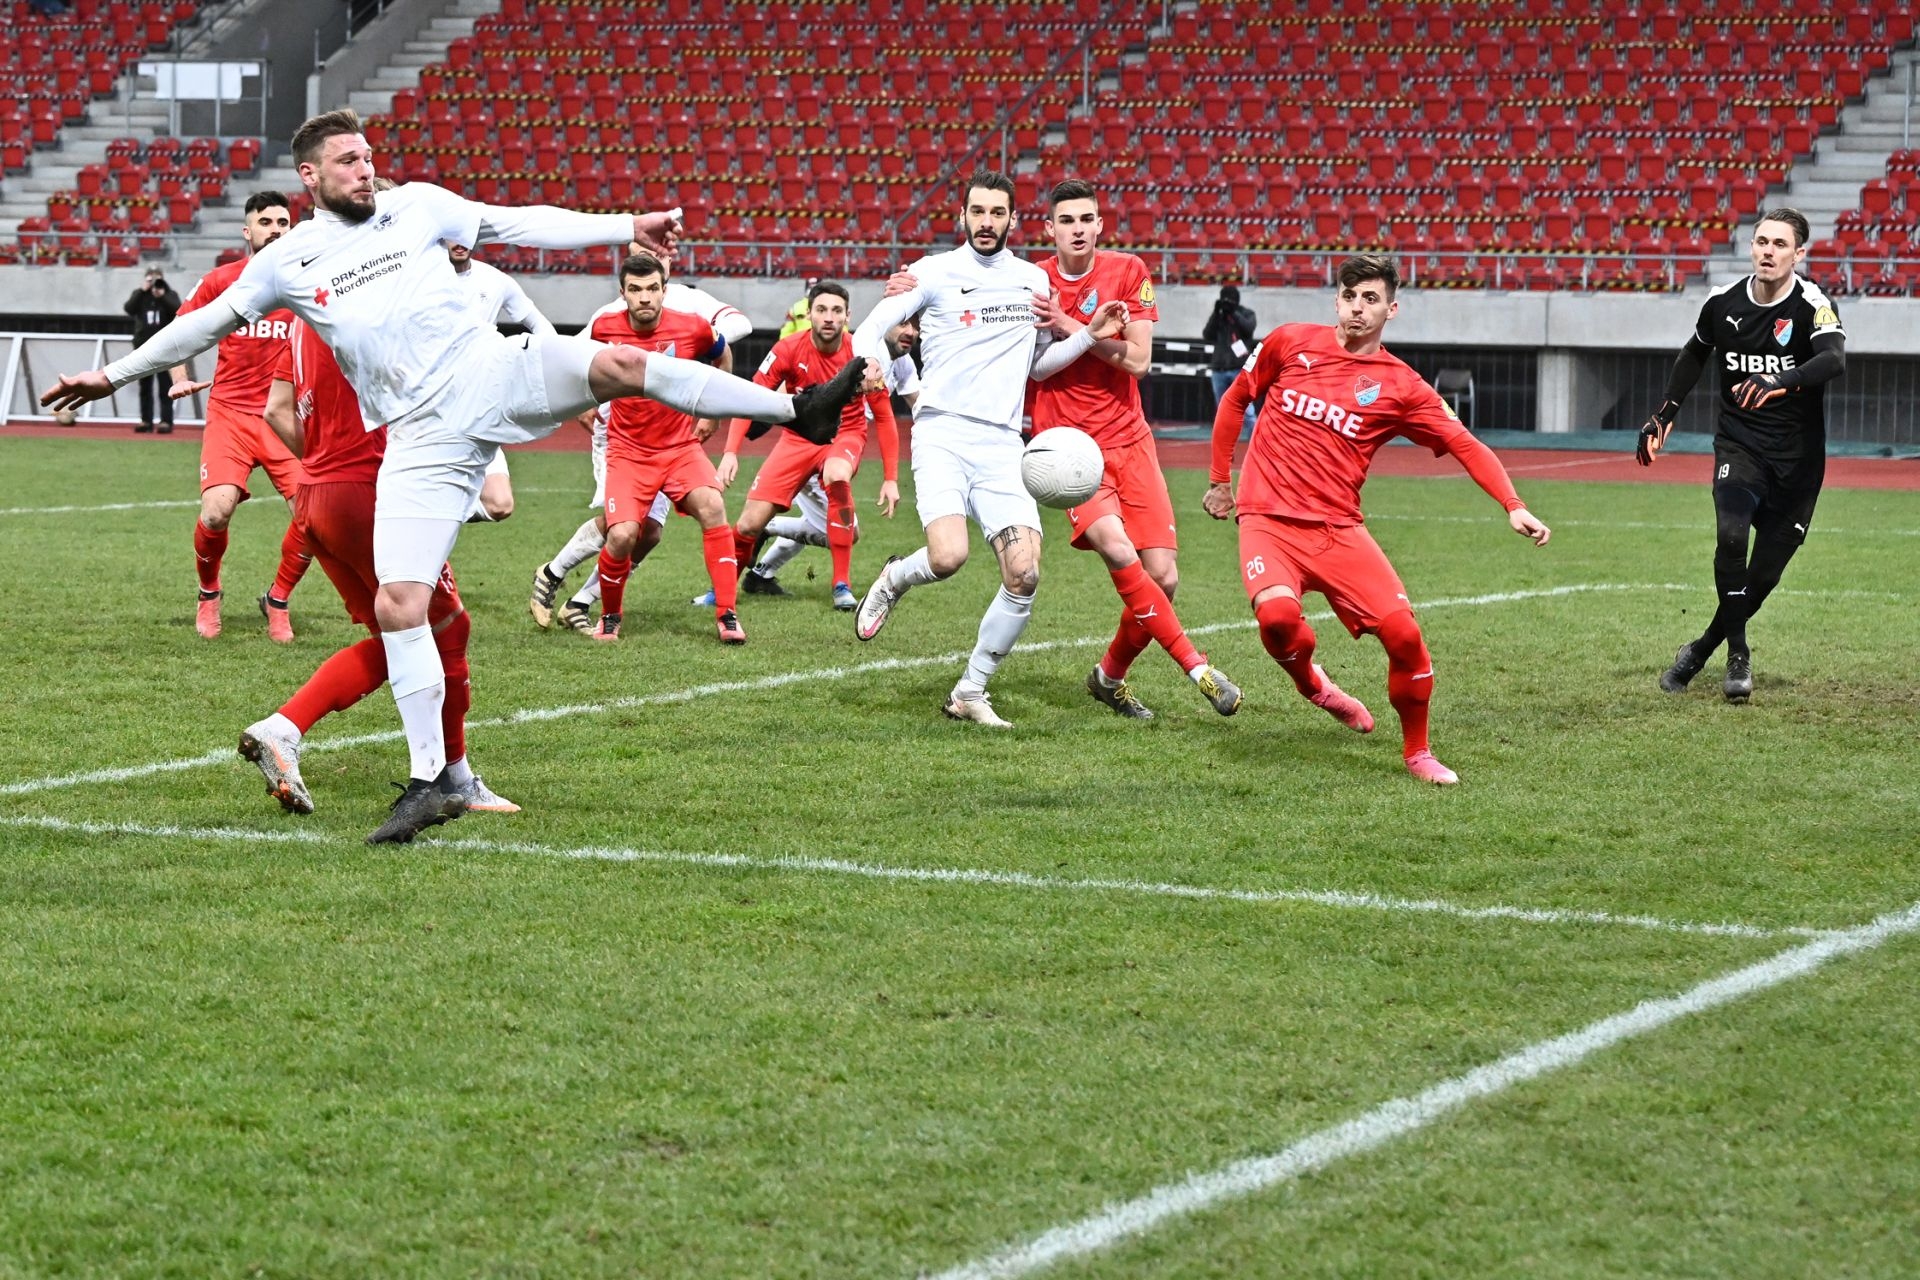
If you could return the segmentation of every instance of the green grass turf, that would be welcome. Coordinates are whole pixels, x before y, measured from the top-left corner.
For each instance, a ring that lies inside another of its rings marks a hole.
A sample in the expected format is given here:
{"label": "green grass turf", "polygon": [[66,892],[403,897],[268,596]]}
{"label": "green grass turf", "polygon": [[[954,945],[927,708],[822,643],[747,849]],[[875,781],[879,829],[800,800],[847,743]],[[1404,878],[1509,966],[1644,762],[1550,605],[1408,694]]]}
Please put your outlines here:
{"label": "green grass turf", "polygon": [[[1120,722],[1079,688],[1118,614],[1107,577],[1052,524],[1035,623],[994,686],[1012,735],[946,723],[936,710],[962,658],[873,672],[861,664],[963,653],[994,582],[984,548],[956,581],[914,592],[872,645],[827,607],[826,553],[811,550],[784,575],[796,599],[744,602],[748,647],[715,642],[693,528],[681,520],[633,581],[619,647],[534,629],[523,611],[528,577],[585,516],[583,456],[516,453],[517,515],[464,532],[454,560],[474,622],[475,717],[630,704],[472,730],[474,764],[526,814],[465,819],[403,850],[362,847],[406,761],[398,741],[307,752],[316,815],[282,816],[243,762],[0,797],[2,817],[315,834],[299,843],[1,828],[0,930],[0,1274],[908,1275],[952,1265],[1195,1170],[1264,1152],[1498,1056],[1790,947],[1795,941],[1010,886],[886,882],[817,870],[609,861],[472,848],[472,841],[793,858],[1276,890],[1316,889],[1781,927],[1845,927],[1914,900],[1916,700],[1910,684],[1920,497],[1829,492],[1809,544],[1752,630],[1758,689],[1749,708],[1721,703],[1717,662],[1679,699],[1652,682],[1710,605],[1710,511],[1703,490],[1520,481],[1556,538],[1533,550],[1465,479],[1373,481],[1374,528],[1419,603],[1579,585],[1607,589],[1424,610],[1437,676],[1435,747],[1465,784],[1425,790],[1403,774],[1378,647],[1319,621],[1324,664],[1383,721],[1362,739],[1299,700],[1249,628],[1230,529],[1198,514],[1199,474],[1170,477],[1183,522],[1181,615],[1248,694],[1242,714],[1221,720],[1156,651],[1135,669],[1155,724]],[[1913,1251],[1912,941],[1599,1055],[1318,1176],[1174,1225],[1060,1274],[1899,1274]],[[271,576],[284,516],[271,499],[241,509],[228,558],[227,635],[193,636],[189,508],[0,517],[7,711],[0,719],[0,784],[220,751],[355,634],[317,572],[294,595],[296,645],[271,645],[251,601]],[[0,441],[0,508],[192,497],[193,444]],[[889,523],[866,509],[855,580],[918,542],[910,512]],[[395,727],[384,691],[316,730],[313,742]],[[778,687],[675,693],[813,672]]]}

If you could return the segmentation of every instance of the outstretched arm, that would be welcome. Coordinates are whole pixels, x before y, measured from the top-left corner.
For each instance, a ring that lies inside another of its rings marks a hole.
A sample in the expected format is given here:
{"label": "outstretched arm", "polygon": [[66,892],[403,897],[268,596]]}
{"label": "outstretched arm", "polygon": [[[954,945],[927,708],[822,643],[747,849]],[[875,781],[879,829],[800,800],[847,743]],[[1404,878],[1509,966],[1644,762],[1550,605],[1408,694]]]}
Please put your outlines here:
{"label": "outstretched arm", "polygon": [[1462,430],[1449,441],[1448,448],[1476,483],[1507,510],[1510,526],[1515,532],[1528,537],[1537,545],[1544,546],[1552,535],[1550,529],[1529,512],[1515,490],[1508,474],[1495,453],[1481,441]]}
{"label": "outstretched arm", "polygon": [[57,410],[100,399],[135,380],[171,368],[216,345],[224,337],[242,327],[246,320],[222,298],[206,306],[176,318],[133,352],[105,368],[62,378],[40,396],[42,405]]}
{"label": "outstretched arm", "polygon": [[1216,519],[1227,519],[1233,514],[1234,504],[1231,482],[1234,447],[1239,437],[1247,407],[1252,401],[1251,373],[1243,369],[1220,399],[1213,428],[1209,477],[1210,485],[1203,498],[1203,508]]}

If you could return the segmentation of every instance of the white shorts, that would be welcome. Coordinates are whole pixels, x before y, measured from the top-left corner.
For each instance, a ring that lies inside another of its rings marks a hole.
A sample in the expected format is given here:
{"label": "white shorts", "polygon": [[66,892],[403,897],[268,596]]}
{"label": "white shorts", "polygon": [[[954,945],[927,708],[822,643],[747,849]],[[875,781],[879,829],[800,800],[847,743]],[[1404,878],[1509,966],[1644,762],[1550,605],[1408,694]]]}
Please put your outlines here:
{"label": "white shorts", "polygon": [[602,345],[589,339],[551,334],[508,338],[485,330],[464,350],[453,378],[435,399],[389,425],[390,436],[404,427],[457,433],[496,443],[524,443],[550,435],[559,424],[596,406],[589,385],[590,364]]}
{"label": "white shorts", "polygon": [[488,477],[499,476],[509,476],[509,468],[507,458],[503,448],[496,448],[493,456],[485,468],[484,475]]}
{"label": "white shorts", "polygon": [[1009,526],[1041,530],[1039,509],[1021,479],[1022,442],[1016,432],[964,418],[927,411],[916,418],[912,432],[912,462],[917,506],[923,527],[944,516],[971,516],[988,540]]}

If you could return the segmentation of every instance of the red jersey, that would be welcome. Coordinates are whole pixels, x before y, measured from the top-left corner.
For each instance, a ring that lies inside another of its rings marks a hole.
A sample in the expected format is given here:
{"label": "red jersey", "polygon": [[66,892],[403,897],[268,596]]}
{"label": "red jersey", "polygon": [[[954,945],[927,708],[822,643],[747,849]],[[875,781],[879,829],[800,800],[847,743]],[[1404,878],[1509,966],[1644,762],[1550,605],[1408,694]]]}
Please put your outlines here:
{"label": "red jersey", "polygon": [[[854,359],[853,344],[849,335],[843,333],[838,349],[831,353],[819,351],[809,328],[777,341],[753,376],[753,381],[764,387],[796,391],[830,381]],[[866,434],[869,410],[881,429],[880,444],[886,479],[895,479],[898,451],[898,430],[892,414],[890,393],[882,389],[856,398],[843,409],[840,432]],[[736,419],[729,430],[725,452],[738,453],[743,445],[750,420]]]}
{"label": "red jersey", "polygon": [[[673,357],[706,361],[716,358],[725,345],[709,322],[692,313],[663,309],[656,327],[645,334],[634,330],[628,313],[623,309],[595,316],[587,335],[598,342],[634,346]],[[623,397],[610,401],[607,459],[629,458],[680,446],[693,440],[693,417],[657,401],[638,397]]]}
{"label": "red jersey", "polygon": [[[1370,355],[1352,355],[1339,344],[1334,325],[1296,323],[1278,326],[1261,342],[1249,371],[1241,376],[1253,398],[1266,397],[1244,460],[1236,503],[1240,511],[1337,526],[1363,524],[1359,495],[1375,452],[1395,436],[1403,436],[1440,454],[1473,451],[1477,444],[1433,388],[1403,362],[1382,349]],[[1216,423],[1211,479],[1219,484],[1228,478],[1236,428],[1223,434],[1218,428]],[[1505,495],[1519,505],[1508,484]]]}
{"label": "red jersey", "polygon": [[383,456],[387,434],[384,425],[371,431],[366,428],[357,395],[339,368],[331,350],[306,323],[295,320],[291,338],[273,369],[273,380],[291,382],[296,396],[296,416],[302,425],[304,444],[302,463],[307,483],[350,481],[375,482]]}
{"label": "red jersey", "polygon": [[[269,314],[223,338],[217,348],[217,359],[209,400],[256,417],[263,413],[277,360],[289,340],[294,316],[284,309]],[[248,260],[244,259],[216,267],[196,283],[177,313],[183,315],[204,306],[220,296],[240,275]]]}
{"label": "red jersey", "polygon": [[[1137,378],[1089,354],[1052,377],[1033,384],[1032,415],[1036,431],[1059,425],[1075,426],[1087,432],[1103,448],[1118,448],[1150,439],[1151,433],[1143,412]],[[1074,280],[1063,275],[1056,255],[1039,261],[1062,308],[1087,323],[1102,304],[1118,298],[1128,303],[1130,321],[1159,319],[1153,284],[1140,257],[1125,253],[1097,249],[1088,273]]]}

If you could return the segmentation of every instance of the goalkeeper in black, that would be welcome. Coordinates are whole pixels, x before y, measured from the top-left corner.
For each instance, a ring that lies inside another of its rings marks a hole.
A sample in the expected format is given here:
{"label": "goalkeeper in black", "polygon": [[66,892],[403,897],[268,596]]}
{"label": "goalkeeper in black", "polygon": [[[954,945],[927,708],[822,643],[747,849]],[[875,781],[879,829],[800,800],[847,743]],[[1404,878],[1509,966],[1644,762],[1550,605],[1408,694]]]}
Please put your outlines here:
{"label": "goalkeeper in black", "polygon": [[1714,291],[1701,308],[1694,333],[1675,360],[1663,403],[1640,430],[1636,460],[1650,466],[1664,444],[1683,401],[1717,352],[1720,375],[1713,489],[1718,534],[1713,564],[1718,606],[1705,632],[1681,647],[1658,683],[1668,693],[1682,693],[1723,641],[1728,646],[1723,691],[1726,701],[1745,704],[1753,691],[1747,628],[1807,534],[1825,472],[1825,386],[1845,371],[1844,333],[1833,302],[1794,269],[1804,258],[1810,229],[1804,216],[1789,207],[1764,212],[1751,240],[1753,274]]}

